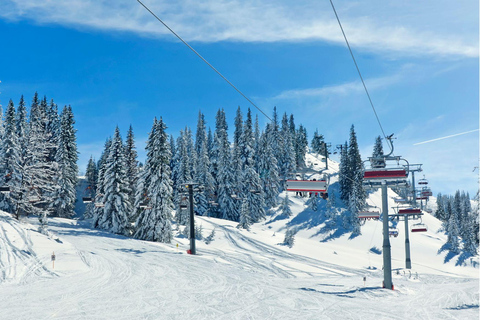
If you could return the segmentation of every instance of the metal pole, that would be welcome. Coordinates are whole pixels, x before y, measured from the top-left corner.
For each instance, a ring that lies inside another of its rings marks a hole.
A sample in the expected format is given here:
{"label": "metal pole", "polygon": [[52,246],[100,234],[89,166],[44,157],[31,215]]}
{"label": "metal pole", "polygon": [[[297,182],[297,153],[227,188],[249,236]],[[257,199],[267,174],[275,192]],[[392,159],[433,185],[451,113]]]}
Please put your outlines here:
{"label": "metal pole", "polygon": [[195,239],[194,217],[194,213],[193,192],[193,186],[194,185],[191,184],[187,185],[189,193],[190,211],[190,253],[192,254],[196,254]]}
{"label": "metal pole", "polygon": [[415,185],[415,181],[414,172],[416,171],[411,171],[412,175],[412,190],[413,188],[412,192],[413,196],[412,197],[413,201],[413,205],[415,208],[417,204],[416,201],[416,194]]}
{"label": "metal pole", "polygon": [[388,221],[389,223],[388,214],[388,196],[387,191],[388,193],[386,181],[384,180],[381,187],[382,191],[382,201],[383,223],[383,235],[384,239],[383,244],[383,253],[384,275],[384,282],[383,284],[384,288],[393,289],[392,277],[391,266],[391,248],[389,238],[389,228]]}
{"label": "metal pole", "polygon": [[324,142],[325,157],[326,167],[325,169],[328,170],[328,150],[327,143]]}
{"label": "metal pole", "polygon": [[405,215],[404,219],[405,223],[405,244],[406,262],[406,269],[411,269],[410,249],[409,233],[408,222],[408,215]]}

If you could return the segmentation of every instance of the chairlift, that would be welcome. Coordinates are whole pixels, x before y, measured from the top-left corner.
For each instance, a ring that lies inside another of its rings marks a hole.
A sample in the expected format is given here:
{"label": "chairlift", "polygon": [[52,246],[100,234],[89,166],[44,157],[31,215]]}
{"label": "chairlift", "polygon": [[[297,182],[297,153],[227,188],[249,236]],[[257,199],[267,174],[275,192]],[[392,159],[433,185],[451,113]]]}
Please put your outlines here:
{"label": "chairlift", "polygon": [[9,193],[10,191],[10,187],[8,186],[0,186],[0,192],[3,193]]}
{"label": "chairlift", "polygon": [[378,220],[380,216],[380,212],[378,211],[373,211],[363,210],[365,211],[360,211],[358,214],[358,218],[361,219],[369,220],[371,219]]}
{"label": "chairlift", "polygon": [[27,197],[28,202],[33,203],[39,202],[41,200],[39,196],[34,195],[34,196]]}
{"label": "chairlift", "polygon": [[95,203],[95,207],[97,208],[101,208],[105,207],[105,204],[100,202],[96,202],[98,203]]}
{"label": "chairlift", "polygon": [[394,198],[394,202],[397,203],[406,203],[407,200],[403,198]]}
{"label": "chairlift", "polygon": [[399,233],[398,232],[397,228],[395,228],[391,227],[390,229],[389,227],[389,235],[390,237],[394,236],[392,237],[397,237]]}
{"label": "chairlift", "polygon": [[421,194],[422,196],[427,197],[432,196],[433,194],[431,190],[432,189],[427,188],[423,188],[425,189],[422,189]]}
{"label": "chairlift", "polygon": [[421,209],[413,208],[408,208],[400,209],[399,207],[398,212],[399,215],[404,214],[408,215],[417,214],[421,215],[422,214]]}
{"label": "chairlift", "polygon": [[421,185],[428,185],[428,181],[425,177],[425,176],[421,179],[419,179],[418,184]]}
{"label": "chairlift", "polygon": [[377,168],[365,169],[364,174],[364,180],[393,180],[406,179],[408,175],[407,169],[403,168],[387,168],[381,167],[383,168]]}
{"label": "chairlift", "polygon": [[153,208],[146,203],[148,202],[141,202],[139,205],[140,208],[143,209],[150,209]]}
{"label": "chairlift", "polygon": [[428,230],[426,225],[423,223],[418,223],[413,225],[412,224],[411,230],[412,234],[414,232],[426,232]]}
{"label": "chairlift", "polygon": [[324,178],[323,180],[287,180],[286,183],[286,190],[292,192],[326,192],[328,187],[327,186],[327,182]]}
{"label": "chairlift", "polygon": [[181,209],[187,209],[188,207],[188,205],[186,204],[180,204],[179,207]]}
{"label": "chairlift", "polygon": [[93,198],[91,197],[82,197],[83,204],[84,203],[91,203],[93,202]]}

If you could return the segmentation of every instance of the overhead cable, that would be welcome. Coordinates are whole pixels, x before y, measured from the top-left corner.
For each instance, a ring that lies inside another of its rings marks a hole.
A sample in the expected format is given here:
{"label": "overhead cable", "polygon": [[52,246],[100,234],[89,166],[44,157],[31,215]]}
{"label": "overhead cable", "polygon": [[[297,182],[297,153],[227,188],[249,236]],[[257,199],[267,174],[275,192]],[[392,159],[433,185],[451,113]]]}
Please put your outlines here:
{"label": "overhead cable", "polygon": [[174,35],[184,44],[200,58],[223,79],[242,96],[253,106],[259,111],[268,119],[271,121],[273,120],[254,103],[242,92],[232,83],[223,75],[211,64],[192,47],[173,30],[162,20],[143,3],[139,0],[136,0],[149,12],[161,23]]}
{"label": "overhead cable", "polygon": [[350,46],[343,28],[335,8],[333,3],[332,0],[330,0],[331,5],[334,12],[339,25],[350,53],[359,75],[365,91],[369,100],[371,106],[376,118],[379,125],[382,133],[385,139],[387,140],[387,138],[380,121],[367,88],[361,73],[354,56]]}

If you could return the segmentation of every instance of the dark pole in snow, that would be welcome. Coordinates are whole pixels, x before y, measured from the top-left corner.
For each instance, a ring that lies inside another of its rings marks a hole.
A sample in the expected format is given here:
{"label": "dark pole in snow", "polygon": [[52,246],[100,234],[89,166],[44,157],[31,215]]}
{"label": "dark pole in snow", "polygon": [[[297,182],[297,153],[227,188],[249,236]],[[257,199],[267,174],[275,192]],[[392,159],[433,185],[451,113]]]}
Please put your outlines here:
{"label": "dark pole in snow", "polygon": [[408,222],[408,215],[405,215],[404,219],[405,223],[405,243],[406,261],[406,269],[411,269],[410,249],[409,233]]}
{"label": "dark pole in snow", "polygon": [[190,253],[192,254],[196,254],[195,239],[194,217],[194,213],[193,192],[193,184],[188,184],[187,186],[189,195],[190,211]]}
{"label": "dark pole in snow", "polygon": [[384,275],[384,282],[383,287],[389,289],[393,289],[392,277],[391,270],[391,248],[389,238],[389,234],[388,203],[388,196],[387,191],[388,193],[387,185],[386,181],[382,181],[381,187],[382,193],[382,201],[383,223],[383,253]]}

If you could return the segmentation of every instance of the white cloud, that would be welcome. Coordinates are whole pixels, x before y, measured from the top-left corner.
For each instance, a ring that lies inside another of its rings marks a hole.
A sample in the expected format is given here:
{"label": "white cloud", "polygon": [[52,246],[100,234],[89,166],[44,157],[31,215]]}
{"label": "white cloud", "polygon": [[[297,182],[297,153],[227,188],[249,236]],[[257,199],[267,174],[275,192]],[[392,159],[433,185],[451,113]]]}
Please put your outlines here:
{"label": "white cloud", "polygon": [[[324,41],[344,45],[343,38],[328,1],[322,2],[300,1],[224,1],[220,0],[200,1],[189,0],[180,2],[161,0],[145,0],[145,4],[149,7],[178,33],[188,41],[216,42],[225,40],[246,42],[311,41]],[[447,1],[436,1],[434,6],[420,2],[403,2],[400,7],[397,2],[370,1],[362,2],[337,3],[337,9],[350,42],[354,47],[376,52],[385,52],[406,55],[432,55],[436,57],[449,56],[478,57],[478,16],[471,12],[478,13],[478,5],[474,1],[451,4]],[[11,20],[29,19],[39,23],[48,23],[105,30],[134,32],[146,36],[173,38],[165,28],[159,23],[137,2],[130,0],[109,1],[105,0],[66,0],[62,1],[46,0],[5,0],[0,5],[0,17]]]}

